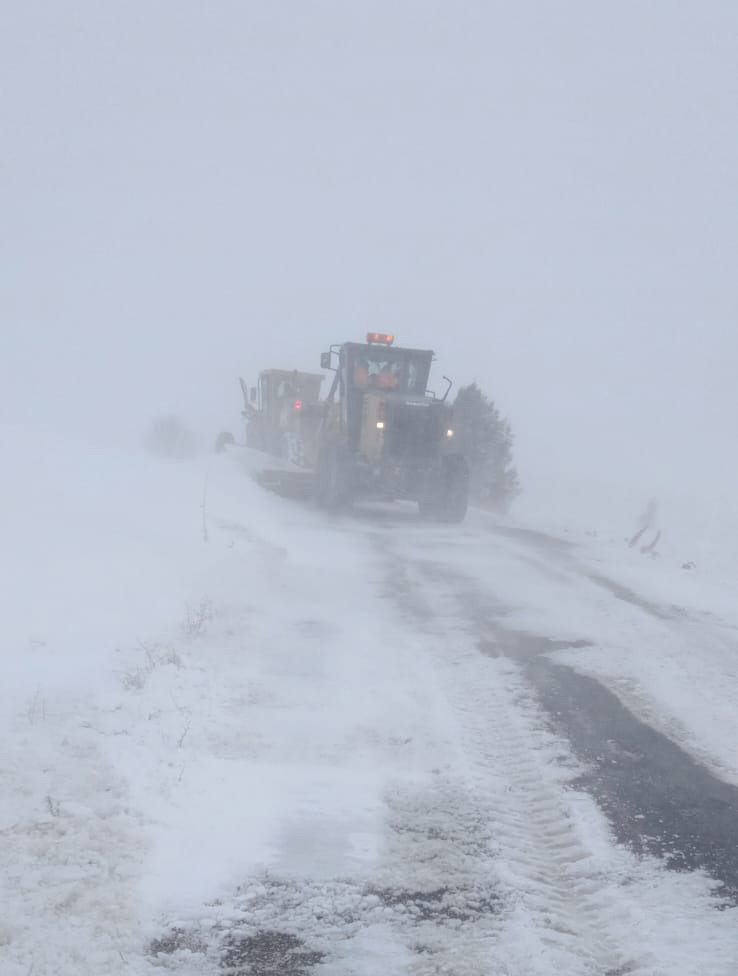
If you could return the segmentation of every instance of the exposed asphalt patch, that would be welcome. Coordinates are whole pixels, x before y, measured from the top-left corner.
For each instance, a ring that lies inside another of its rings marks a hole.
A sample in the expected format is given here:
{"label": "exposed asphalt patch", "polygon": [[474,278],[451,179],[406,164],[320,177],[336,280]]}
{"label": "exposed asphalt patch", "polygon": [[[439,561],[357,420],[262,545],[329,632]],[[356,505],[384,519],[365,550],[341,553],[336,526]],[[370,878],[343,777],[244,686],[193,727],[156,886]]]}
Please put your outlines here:
{"label": "exposed asphalt patch", "polygon": [[589,574],[588,578],[596,584],[605,589],[618,599],[628,603],[661,620],[671,620],[684,615],[680,608],[664,606],[643,597],[628,587],[614,580],[599,574]]}
{"label": "exposed asphalt patch", "polygon": [[[229,898],[206,906],[206,918],[185,927],[180,923],[149,943],[147,955],[175,974],[181,966],[191,973],[193,961],[202,972],[222,971],[223,976],[310,976],[314,968],[325,962],[335,962],[334,950],[342,951],[356,933],[376,925],[387,926],[409,937],[409,947],[416,953],[436,953],[439,945],[428,933],[434,933],[443,945],[446,938],[475,939],[478,925],[503,912],[502,898],[491,886],[483,871],[480,877],[448,877],[435,886],[356,882],[348,880],[315,881],[266,875],[250,880]],[[430,829],[421,831],[432,844],[424,849],[427,856],[438,856],[446,845],[452,849],[470,834],[465,824],[458,837],[434,838]],[[410,843],[408,851],[422,862],[422,847]],[[478,863],[476,858],[470,858],[470,867]]]}
{"label": "exposed asphalt patch", "polygon": [[529,544],[533,544],[538,548],[559,553],[568,552],[574,548],[576,544],[541,531],[522,527],[496,525],[492,528],[495,533],[504,536]]}
{"label": "exposed asphalt patch", "polygon": [[175,927],[166,934],[151,941],[147,954],[153,958],[170,957],[168,968],[176,968],[176,959],[191,959],[192,955],[200,955],[204,959],[214,960],[226,976],[308,976],[309,970],[324,960],[325,952],[307,947],[304,941],[293,933],[274,929],[251,931],[238,925],[227,929],[217,925],[207,929],[194,926],[190,929]]}
{"label": "exposed asphalt patch", "polygon": [[279,931],[260,931],[253,935],[241,937],[237,934],[230,933],[224,941],[224,950],[220,963],[221,968],[227,976],[306,976],[308,970],[324,960],[324,953],[307,949],[302,941],[293,934]]}
{"label": "exposed asphalt patch", "polygon": [[[703,870],[717,881],[718,894],[731,904],[738,904],[738,788],[718,778],[665,735],[638,719],[615,695],[594,678],[552,660],[549,654],[560,649],[593,646],[586,640],[560,640],[504,627],[505,608],[475,588],[473,581],[456,576],[457,599],[468,620],[473,624],[478,649],[487,655],[508,657],[518,662],[557,731],[567,738],[576,757],[591,770],[576,780],[575,785],[593,795],[610,822],[618,840],[636,852],[658,856],[668,869],[678,871]],[[673,613],[600,576],[594,579],[616,595],[663,619],[673,619]],[[426,578],[439,578],[434,568],[420,564]]]}
{"label": "exposed asphalt patch", "polygon": [[468,922],[478,920],[481,916],[498,914],[501,909],[501,899],[493,893],[481,891],[477,888],[444,886],[428,891],[412,891],[394,888],[382,888],[372,887],[367,890],[378,897],[382,905],[407,914],[418,920],[435,922],[448,921]]}
{"label": "exposed asphalt patch", "polygon": [[621,701],[595,678],[578,673],[574,668],[551,660],[547,653],[566,648],[591,646],[591,641],[555,640],[525,632],[509,631],[490,621],[491,636],[478,638],[477,646],[486,654],[511,657],[519,662],[556,730],[567,738],[575,755],[591,769],[573,784],[593,795],[609,820],[618,839],[637,853],[647,853],[661,858],[668,869],[679,871],[703,869],[718,882],[720,895],[732,903],[738,903],[738,789],[716,777],[669,738],[637,718]]}
{"label": "exposed asphalt patch", "polygon": [[597,681],[540,655],[528,659],[524,668],[557,729],[567,737],[576,756],[591,769],[573,784],[591,793],[609,818],[618,840],[639,853],[648,853],[663,859],[666,867],[677,871],[704,870],[719,883],[719,894],[732,903],[738,903],[738,789],[714,776],[666,736],[637,719],[616,696]]}
{"label": "exposed asphalt patch", "polygon": [[594,646],[593,642],[584,639],[572,640],[564,639],[560,640],[537,636],[530,632],[509,632],[502,641],[499,637],[491,638],[478,638],[477,647],[484,653],[491,657],[512,656],[523,658],[534,657],[547,652],[570,649],[580,649]]}
{"label": "exposed asphalt patch", "polygon": [[166,934],[158,938],[153,939],[149,945],[148,952],[151,956],[156,957],[161,955],[170,956],[182,951],[189,953],[205,953],[206,945],[196,932],[180,927],[174,927]]}

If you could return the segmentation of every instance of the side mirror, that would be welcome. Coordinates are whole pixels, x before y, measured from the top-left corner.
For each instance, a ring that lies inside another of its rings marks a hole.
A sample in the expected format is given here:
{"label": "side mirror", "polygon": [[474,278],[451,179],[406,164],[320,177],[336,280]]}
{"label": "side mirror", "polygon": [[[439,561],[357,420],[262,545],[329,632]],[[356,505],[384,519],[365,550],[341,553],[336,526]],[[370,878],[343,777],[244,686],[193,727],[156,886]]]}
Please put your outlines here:
{"label": "side mirror", "polygon": [[251,403],[256,402],[257,396],[257,389],[254,387],[252,387],[249,392],[249,396]]}
{"label": "side mirror", "polygon": [[321,354],[320,361],[320,365],[321,369],[331,369],[331,352],[325,352]]}

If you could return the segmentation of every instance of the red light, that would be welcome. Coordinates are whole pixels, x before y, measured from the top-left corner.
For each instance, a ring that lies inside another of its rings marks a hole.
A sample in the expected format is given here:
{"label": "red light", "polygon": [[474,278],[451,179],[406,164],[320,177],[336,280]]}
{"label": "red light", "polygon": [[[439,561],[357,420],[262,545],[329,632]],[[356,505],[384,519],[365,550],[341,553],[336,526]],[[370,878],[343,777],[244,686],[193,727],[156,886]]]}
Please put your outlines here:
{"label": "red light", "polygon": [[295,410],[301,410],[302,406],[302,402],[300,400],[296,400],[294,406],[295,406]]}

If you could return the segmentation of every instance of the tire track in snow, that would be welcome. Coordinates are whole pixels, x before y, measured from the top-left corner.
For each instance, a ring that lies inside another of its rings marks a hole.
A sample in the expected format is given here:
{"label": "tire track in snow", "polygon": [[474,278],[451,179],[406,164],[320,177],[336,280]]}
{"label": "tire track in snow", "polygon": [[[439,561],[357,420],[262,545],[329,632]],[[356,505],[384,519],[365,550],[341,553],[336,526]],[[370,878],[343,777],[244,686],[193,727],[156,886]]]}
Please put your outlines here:
{"label": "tire track in snow", "polygon": [[[504,907],[502,913],[505,923],[498,934],[496,956],[502,945],[510,972],[586,974],[637,973],[639,966],[623,953],[612,935],[612,921],[608,916],[610,886],[595,858],[579,837],[568,798],[561,787],[571,778],[561,746],[546,729],[514,663],[482,657],[464,633],[464,620],[445,595],[434,590],[434,612],[422,601],[422,576],[413,579],[409,567],[394,559],[385,592],[394,594],[403,609],[432,636],[437,634],[439,618],[443,620],[444,641],[435,643],[434,666],[442,671],[447,697],[459,724],[461,757],[466,771],[469,793],[483,812],[498,849],[494,870]],[[447,584],[448,576],[444,568],[441,576]],[[434,584],[440,580],[431,569]]]}
{"label": "tire track in snow", "polygon": [[[667,867],[677,871],[704,870],[718,882],[720,896],[738,905],[738,788],[715,774],[708,757],[689,752],[670,737],[668,728],[657,728],[637,716],[596,676],[585,674],[549,656],[548,651],[578,646],[577,642],[561,643],[504,627],[493,599],[480,589],[477,582],[459,577],[455,583],[458,598],[479,630],[491,636],[487,646],[523,662],[526,675],[558,728],[564,733],[580,759],[587,763],[590,771],[582,777],[579,784],[593,794],[609,818],[619,840],[638,852],[648,852],[662,859]],[[655,603],[579,563],[557,540],[541,533],[504,532],[526,548],[514,554],[548,575],[547,556],[570,573],[586,579],[658,621],[683,625],[684,614],[674,607]],[[423,568],[429,579],[438,579],[439,567],[428,563]]]}
{"label": "tire track in snow", "polygon": [[[509,941],[509,958],[517,961],[510,971],[616,974],[733,973],[738,959],[734,911],[714,911],[725,906],[712,892],[710,881],[700,874],[667,875],[654,860],[634,858],[625,848],[616,848],[605,821],[591,797],[571,789],[585,770],[574,763],[567,741],[556,738],[528,680],[523,662],[507,656],[499,631],[480,641],[480,628],[463,596],[469,594],[469,580],[458,578],[442,564],[394,559],[387,590],[435,643],[436,666],[447,668],[446,689],[464,730],[464,748],[477,795],[487,795],[501,849],[498,870],[506,903],[513,906],[500,939]],[[683,929],[683,913],[693,913],[694,931]],[[522,945],[535,945],[534,960],[520,953]],[[553,649],[545,638],[539,638],[536,653]],[[492,615],[505,610],[491,598]]]}

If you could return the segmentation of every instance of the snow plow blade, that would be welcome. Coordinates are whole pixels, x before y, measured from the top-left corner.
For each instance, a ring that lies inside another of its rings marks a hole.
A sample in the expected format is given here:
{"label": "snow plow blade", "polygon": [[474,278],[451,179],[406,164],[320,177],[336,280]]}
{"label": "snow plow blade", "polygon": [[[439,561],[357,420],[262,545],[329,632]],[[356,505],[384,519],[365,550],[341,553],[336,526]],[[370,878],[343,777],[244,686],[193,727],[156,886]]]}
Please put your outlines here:
{"label": "snow plow blade", "polygon": [[275,469],[260,470],[254,473],[255,480],[263,487],[283,497],[298,499],[307,499],[311,497],[313,488],[313,472],[301,471],[291,471]]}

